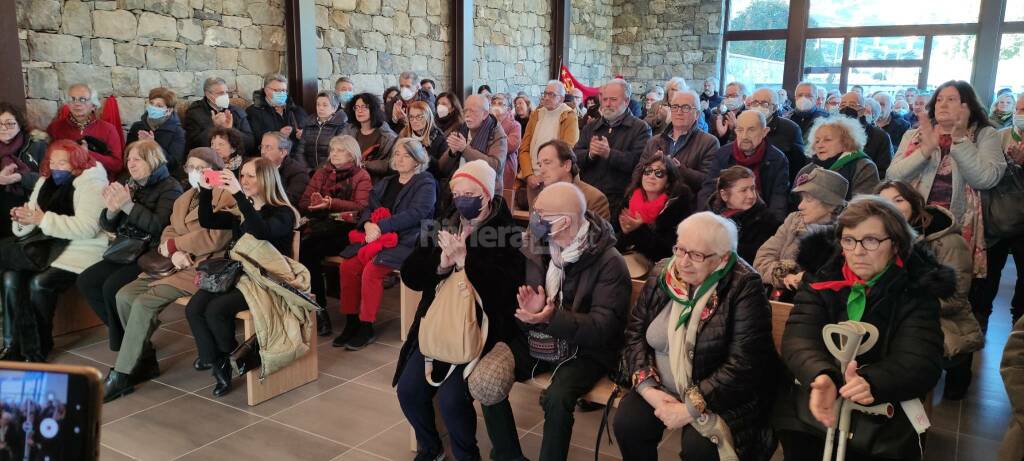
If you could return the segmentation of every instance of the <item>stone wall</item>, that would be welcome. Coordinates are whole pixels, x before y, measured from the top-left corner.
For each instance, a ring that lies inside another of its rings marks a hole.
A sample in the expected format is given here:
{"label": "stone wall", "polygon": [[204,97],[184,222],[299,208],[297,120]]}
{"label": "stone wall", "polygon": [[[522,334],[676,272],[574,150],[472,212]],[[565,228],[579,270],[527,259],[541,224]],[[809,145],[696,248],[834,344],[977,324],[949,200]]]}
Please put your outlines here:
{"label": "stone wall", "polygon": [[551,17],[550,2],[542,0],[475,0],[474,43],[477,51],[474,65],[473,89],[486,82],[494,92],[516,93],[522,90],[536,100],[550,78],[549,71],[551,31]]}
{"label": "stone wall", "polygon": [[634,93],[640,93],[656,85],[662,85],[673,76],[682,76],[693,86],[704,78],[718,76],[720,67],[723,19],[723,0],[614,0],[611,65],[613,74],[620,74],[634,84]]}
{"label": "stone wall", "polygon": [[145,98],[151,88],[162,86],[173,89],[182,99],[200,96],[202,83],[208,76],[220,76],[243,97],[250,98],[253,90],[262,87],[262,74],[284,70],[282,59],[285,47],[284,14],[281,0],[250,2],[243,0],[134,0],[98,1],[16,0],[22,61],[25,74],[28,113],[35,124],[45,126],[56,112],[65,88],[72,83],[87,82],[103,97],[113,94],[118,97],[122,119],[127,125],[137,120],[144,109]]}
{"label": "stone wall", "polygon": [[597,86],[611,77],[613,12],[614,0],[572,0],[572,15],[570,29],[570,43],[571,51],[568,57],[568,66],[575,77],[584,85]]}
{"label": "stone wall", "polygon": [[386,87],[397,85],[398,76],[402,71],[413,70],[422,78],[432,78],[437,83],[436,92],[444,91],[449,81],[449,0],[317,0],[318,68],[321,89],[333,89],[333,82],[342,75],[352,78],[357,90],[381,94]]}

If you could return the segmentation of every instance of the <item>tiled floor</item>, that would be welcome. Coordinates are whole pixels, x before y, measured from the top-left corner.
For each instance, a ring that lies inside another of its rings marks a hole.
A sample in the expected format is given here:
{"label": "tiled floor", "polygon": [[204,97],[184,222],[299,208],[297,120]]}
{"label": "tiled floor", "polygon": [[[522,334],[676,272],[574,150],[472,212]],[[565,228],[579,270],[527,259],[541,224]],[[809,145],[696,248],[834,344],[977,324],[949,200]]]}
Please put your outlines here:
{"label": "tiled floor", "polygon": [[[322,339],[319,347],[320,375],[319,380],[255,407],[246,406],[243,381],[236,379],[234,392],[220,399],[211,397],[212,376],[191,369],[196,352],[181,306],[170,306],[161,317],[164,323],[154,338],[163,373],[158,379],[138,386],[136,392],[103,407],[102,460],[263,460],[410,460],[409,432],[390,385],[399,348],[398,289],[387,290],[379,322],[380,341],[361,352],[350,352],[331,347],[330,338]],[[1009,405],[997,367],[1010,326],[1007,306],[1014,275],[1008,266],[996,312],[992,317],[986,348],[975,357],[975,380],[964,402],[941,402],[941,386],[937,388],[932,427],[928,438],[926,460],[945,461],[993,460],[1010,415]],[[105,373],[115,358],[107,348],[103,327],[58,338],[59,352],[53,357],[55,362],[91,365]],[[526,457],[537,460],[543,423],[536,390],[526,385],[516,385],[511,396]],[[601,412],[577,413],[570,460],[593,460],[593,449]],[[660,451],[662,459],[674,459],[678,449],[678,435],[667,433]],[[600,459],[619,459],[618,448],[603,441]],[[478,438],[485,457],[489,447],[482,419],[478,419]]]}

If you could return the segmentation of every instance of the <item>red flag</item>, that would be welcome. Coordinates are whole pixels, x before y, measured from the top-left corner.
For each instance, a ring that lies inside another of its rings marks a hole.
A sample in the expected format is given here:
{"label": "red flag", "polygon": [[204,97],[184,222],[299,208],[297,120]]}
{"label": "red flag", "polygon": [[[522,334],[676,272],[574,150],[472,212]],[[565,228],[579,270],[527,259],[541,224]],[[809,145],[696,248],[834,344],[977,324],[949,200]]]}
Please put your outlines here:
{"label": "red flag", "polygon": [[575,88],[580,89],[583,95],[584,100],[591,96],[599,96],[599,88],[585,86],[578,81],[571,73],[566,65],[562,64],[560,72],[560,79],[565,87],[566,93],[570,93]]}

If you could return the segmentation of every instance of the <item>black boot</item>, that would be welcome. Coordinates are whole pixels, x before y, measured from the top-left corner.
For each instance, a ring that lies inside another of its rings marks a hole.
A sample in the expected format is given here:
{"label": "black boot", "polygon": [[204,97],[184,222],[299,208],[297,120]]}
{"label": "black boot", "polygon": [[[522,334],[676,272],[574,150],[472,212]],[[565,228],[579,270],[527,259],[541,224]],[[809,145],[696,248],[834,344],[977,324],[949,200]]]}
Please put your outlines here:
{"label": "black boot", "polygon": [[359,351],[375,341],[376,337],[372,322],[359,322],[359,329],[355,336],[345,345],[346,349],[352,351]]}
{"label": "black boot", "polygon": [[18,361],[16,362],[24,361],[24,357],[23,357],[17,344],[15,343],[5,347],[0,353],[0,360],[7,361]]}
{"label": "black boot", "polygon": [[236,348],[231,354],[231,359],[238,370],[239,375],[243,375],[250,371],[259,369],[261,365],[261,360],[259,344],[256,335],[253,335]]}
{"label": "black boot", "polygon": [[333,332],[331,319],[326,309],[321,307],[317,309],[316,313],[317,331],[318,336],[323,337],[330,336]]}
{"label": "black boot", "polygon": [[198,371],[202,371],[211,369],[212,365],[213,364],[203,361],[202,358],[197,357],[193,363],[193,368]]}
{"label": "black boot", "polygon": [[105,384],[104,403],[107,403],[125,395],[132,393],[134,390],[131,375],[119,372],[113,369],[111,369],[106,379]]}
{"label": "black boot", "polygon": [[957,401],[962,400],[966,395],[972,379],[972,372],[970,366],[970,361],[965,364],[953,367],[947,370],[943,395],[944,400]]}
{"label": "black boot", "polygon": [[160,374],[159,363],[154,352],[152,354],[142,357],[140,360],[131,376],[134,384],[139,384],[149,380],[157,378]]}
{"label": "black boot", "polygon": [[212,370],[212,374],[215,379],[216,384],[212,392],[215,397],[221,397],[230,391],[231,383],[231,375],[232,371],[230,363],[230,356],[225,355],[216,361],[213,365]]}
{"label": "black boot", "polygon": [[346,314],[346,322],[341,334],[333,340],[332,345],[334,347],[345,347],[349,341],[353,339],[358,331],[360,322],[357,314]]}

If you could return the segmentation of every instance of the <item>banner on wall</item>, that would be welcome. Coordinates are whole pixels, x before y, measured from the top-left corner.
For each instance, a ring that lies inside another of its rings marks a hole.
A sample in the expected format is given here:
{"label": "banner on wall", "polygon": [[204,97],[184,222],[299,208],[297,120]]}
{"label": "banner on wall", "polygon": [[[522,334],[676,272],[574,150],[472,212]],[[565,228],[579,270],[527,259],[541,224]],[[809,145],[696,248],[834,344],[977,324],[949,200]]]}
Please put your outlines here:
{"label": "banner on wall", "polygon": [[569,94],[574,88],[578,89],[582,92],[584,101],[591,96],[599,96],[599,88],[585,86],[578,81],[571,73],[566,65],[562,63],[560,73],[560,79],[565,87],[566,93]]}

